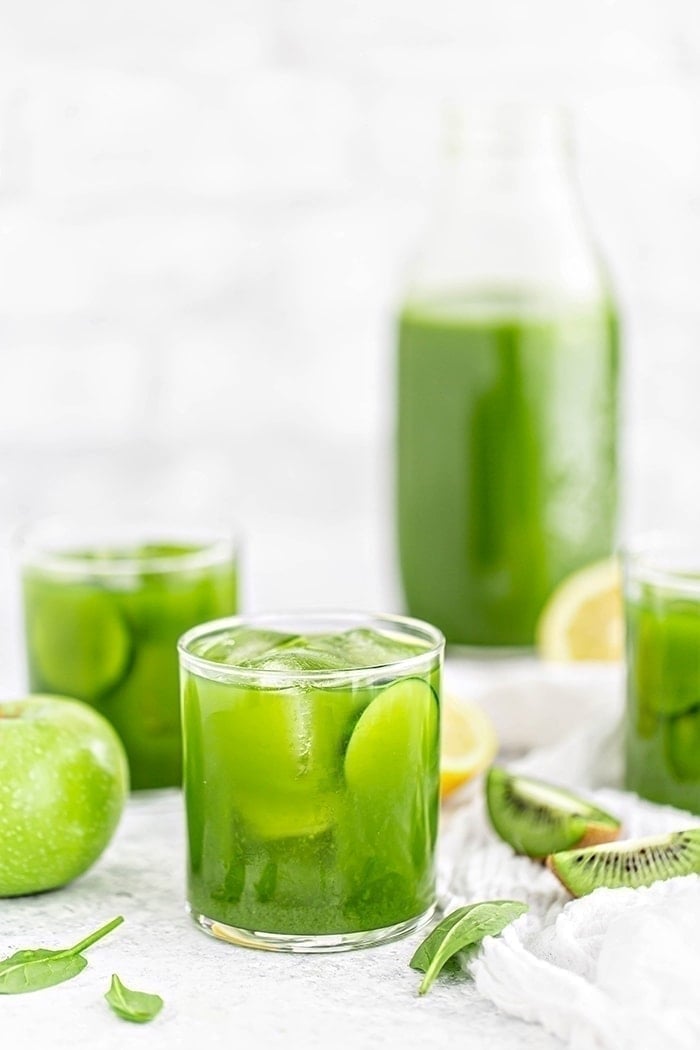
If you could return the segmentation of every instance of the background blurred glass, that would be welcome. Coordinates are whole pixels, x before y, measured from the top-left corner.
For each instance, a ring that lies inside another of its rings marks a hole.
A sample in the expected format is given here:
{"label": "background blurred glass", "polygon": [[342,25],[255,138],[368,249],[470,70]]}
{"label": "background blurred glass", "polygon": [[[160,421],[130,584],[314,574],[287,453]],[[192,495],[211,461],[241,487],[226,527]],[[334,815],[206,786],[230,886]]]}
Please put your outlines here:
{"label": "background blurred glass", "polygon": [[593,0],[582,7],[553,0],[496,0],[488,5],[410,0],[168,0],[128,0],[112,9],[83,0],[29,0],[21,4],[0,5],[0,526],[6,535],[18,518],[92,505],[162,514],[172,507],[227,512],[246,529],[249,607],[315,604],[379,607],[398,605],[390,485],[392,321],[408,253],[430,206],[439,163],[440,116],[445,98],[504,95],[571,104],[578,121],[578,168],[585,198],[612,275],[624,320],[627,356],[625,446],[627,528],[651,528],[678,517],[700,523],[700,492],[693,483],[700,424],[694,403],[700,375],[700,27],[695,0]]}

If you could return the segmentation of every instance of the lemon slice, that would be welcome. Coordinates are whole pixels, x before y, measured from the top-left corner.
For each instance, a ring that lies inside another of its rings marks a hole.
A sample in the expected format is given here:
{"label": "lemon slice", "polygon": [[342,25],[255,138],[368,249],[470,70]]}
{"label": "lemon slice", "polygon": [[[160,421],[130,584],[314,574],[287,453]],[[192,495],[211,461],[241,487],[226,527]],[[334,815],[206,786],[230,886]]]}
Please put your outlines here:
{"label": "lemon slice", "polygon": [[588,566],[567,577],[551,595],[539,619],[536,632],[538,650],[544,659],[556,661],[617,661],[622,659],[624,639],[621,570],[618,559],[612,558]]}
{"label": "lemon slice", "polygon": [[498,741],[492,724],[485,712],[476,704],[445,694],[442,703],[442,732],[440,778],[440,790],[443,797],[480,773],[491,763],[498,750]]}

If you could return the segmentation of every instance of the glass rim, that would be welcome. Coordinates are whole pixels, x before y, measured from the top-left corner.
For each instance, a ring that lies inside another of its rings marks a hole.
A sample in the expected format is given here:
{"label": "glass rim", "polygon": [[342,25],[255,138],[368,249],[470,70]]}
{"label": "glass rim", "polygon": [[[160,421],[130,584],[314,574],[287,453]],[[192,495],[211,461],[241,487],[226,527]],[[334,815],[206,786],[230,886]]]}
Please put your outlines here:
{"label": "glass rim", "polygon": [[635,537],[621,548],[625,583],[635,581],[683,594],[700,597],[700,541],[696,535],[675,531],[654,530]]}
{"label": "glass rim", "polygon": [[[284,610],[277,612],[229,616],[197,625],[183,634],[177,644],[181,667],[211,680],[272,686],[279,687],[282,683],[335,684],[375,677],[380,673],[389,671],[400,674],[426,666],[444,654],[445,638],[441,631],[428,622],[400,615],[329,609],[331,610]],[[348,627],[382,625],[414,638],[418,636],[430,642],[430,647],[422,652],[372,666],[331,669],[302,670],[242,668],[196,655],[190,650],[191,644],[203,637],[239,626],[268,627],[284,621],[337,623],[344,620]]]}
{"label": "glass rim", "polygon": [[[49,517],[17,529],[16,537],[22,568],[33,568],[58,576],[72,575],[110,577],[130,576],[143,573],[170,574],[208,568],[236,559],[239,549],[237,529],[216,528],[186,521],[172,524],[150,519],[125,519],[112,524],[103,519],[84,522],[65,517]],[[129,548],[139,543],[149,544],[190,544],[197,548],[180,553],[129,555]],[[62,536],[58,542],[50,539],[51,529],[57,527]],[[124,550],[128,556],[118,557],[108,551],[110,547]],[[103,543],[105,548],[105,555],[96,555]],[[74,549],[79,545],[85,548],[83,554]]]}

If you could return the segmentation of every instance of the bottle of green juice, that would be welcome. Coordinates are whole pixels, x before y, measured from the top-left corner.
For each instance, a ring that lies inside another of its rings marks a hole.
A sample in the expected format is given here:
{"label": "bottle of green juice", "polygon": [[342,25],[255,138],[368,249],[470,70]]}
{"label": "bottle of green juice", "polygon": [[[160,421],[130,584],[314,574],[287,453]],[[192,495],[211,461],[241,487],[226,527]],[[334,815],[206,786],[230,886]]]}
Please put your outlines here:
{"label": "bottle of green juice", "polygon": [[400,564],[406,604],[411,614],[438,625],[451,643],[475,646],[531,646],[541,608],[558,582],[578,567],[607,555],[613,550],[617,501],[618,318],[605,275],[590,239],[569,168],[564,116],[559,112],[520,106],[502,105],[463,110],[451,133],[451,162],[433,225],[419,256],[398,320],[398,379],[397,511]]}

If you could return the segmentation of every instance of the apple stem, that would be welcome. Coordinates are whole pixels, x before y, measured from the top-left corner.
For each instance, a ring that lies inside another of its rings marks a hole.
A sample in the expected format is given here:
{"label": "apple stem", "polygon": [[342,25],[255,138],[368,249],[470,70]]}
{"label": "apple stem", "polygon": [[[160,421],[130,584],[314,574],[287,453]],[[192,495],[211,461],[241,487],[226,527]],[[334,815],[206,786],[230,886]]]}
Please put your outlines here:
{"label": "apple stem", "polygon": [[74,956],[80,954],[97,941],[105,936],[124,921],[123,916],[118,916],[90,935],[70,949],[70,954]]}

